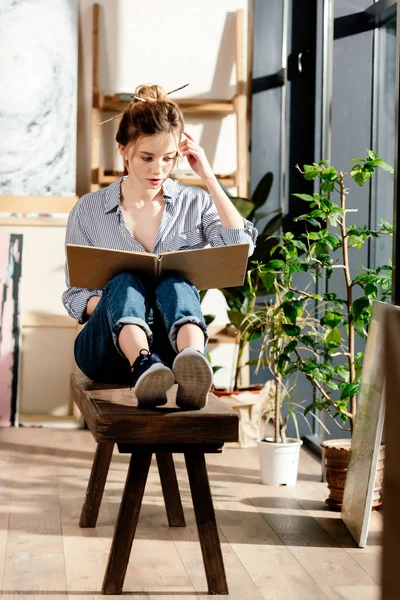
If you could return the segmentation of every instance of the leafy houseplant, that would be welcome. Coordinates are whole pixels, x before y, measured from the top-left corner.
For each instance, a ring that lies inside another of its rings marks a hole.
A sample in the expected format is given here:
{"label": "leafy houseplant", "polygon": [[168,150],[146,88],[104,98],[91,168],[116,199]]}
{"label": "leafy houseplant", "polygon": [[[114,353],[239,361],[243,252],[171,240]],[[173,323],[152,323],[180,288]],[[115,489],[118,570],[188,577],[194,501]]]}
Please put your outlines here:
{"label": "leafy houseplant", "polygon": [[[371,269],[359,267],[361,271],[356,277],[350,268],[350,254],[354,253],[372,238],[392,234],[392,226],[383,220],[378,230],[348,224],[347,215],[356,211],[347,206],[348,191],[344,179],[349,176],[360,188],[371,178],[378,167],[392,173],[393,169],[372,151],[368,151],[366,158],[353,159],[356,164],[347,172],[340,171],[323,161],[304,166],[303,170],[299,169],[306,180],[318,180],[320,184],[320,193],[295,195],[309,204],[310,211],[296,219],[306,223],[306,232],[297,238],[289,232],[280,237],[274,249],[273,258],[265,265],[265,273],[274,278],[276,287],[287,290],[276,307],[275,315],[283,314],[282,328],[290,341],[282,348],[277,359],[279,375],[285,379],[294,373],[303,373],[315,389],[317,398],[305,408],[305,414],[315,409],[327,411],[341,429],[353,432],[364,352],[356,352],[356,338],[367,339],[373,300],[384,301],[391,298],[392,268],[390,263]],[[344,298],[333,292],[319,294],[312,291],[310,286],[297,286],[298,272],[310,273],[314,282],[324,278],[329,281],[337,270],[342,274],[345,288]],[[314,322],[306,330],[300,325],[306,307],[314,300]]]}
{"label": "leafy houseplant", "polygon": [[[247,334],[263,336],[263,343],[258,358],[248,362],[268,368],[272,377],[269,381],[269,395],[261,397],[261,420],[268,422],[271,418],[274,423],[274,437],[265,437],[263,432],[258,444],[260,460],[261,478],[263,483],[274,485],[292,485],[296,483],[301,442],[299,432],[298,417],[303,417],[311,430],[308,419],[304,414],[304,401],[294,401],[294,393],[298,377],[283,378],[279,369],[279,361],[280,357],[291,340],[291,336],[285,331],[285,315],[279,308],[285,295],[289,291],[282,283],[277,281],[274,273],[267,271],[265,264],[256,262],[249,274],[250,287],[256,301],[256,291],[251,284],[253,280],[262,280],[265,288],[274,292],[274,297],[269,296],[256,306],[254,312],[247,315],[243,325]],[[303,330],[314,325],[315,320],[306,306],[310,299],[306,300],[302,316],[298,321],[298,326]],[[296,438],[288,438],[286,432],[289,420],[292,420],[296,431]],[[312,416],[321,422],[317,415]]]}
{"label": "leafy houseplant", "polygon": [[[290,291],[282,280],[277,280],[274,273],[271,273],[263,263],[256,263],[251,273],[250,282],[256,272],[258,278],[262,279],[266,289],[273,293],[272,300],[270,296],[250,314],[245,319],[244,326],[248,334],[261,336],[263,341],[258,358],[250,361],[249,364],[255,364],[258,370],[261,366],[267,367],[272,376],[273,386],[273,405],[270,410],[274,423],[274,443],[287,443],[286,431],[290,419],[292,418],[298,440],[300,440],[297,415],[300,414],[308,422],[303,412],[299,413],[299,409],[304,410],[303,402],[293,402],[293,394],[297,380],[282,377],[280,370],[281,357],[292,340],[291,335],[286,330],[286,316],[280,308],[286,294]],[[312,315],[313,310],[308,305],[312,302],[306,297],[301,317],[297,321],[297,325],[303,332],[316,325],[316,319]],[[284,404],[287,409],[284,416],[283,411]],[[316,415],[311,415],[320,422]]]}
{"label": "leafy houseplant", "polygon": [[[232,391],[238,391],[240,387],[240,372],[244,364],[244,352],[248,343],[261,335],[259,331],[251,330],[247,327],[247,317],[253,313],[255,309],[256,298],[265,295],[267,291],[262,271],[252,268],[252,261],[264,261],[269,257],[271,248],[275,243],[271,236],[282,225],[282,214],[280,209],[264,212],[260,210],[265,204],[268,199],[273,182],[273,174],[268,172],[261,178],[250,199],[235,197],[228,194],[232,202],[243,217],[251,221],[256,225],[267,216],[274,214],[275,216],[270,219],[259,234],[255,250],[248,263],[246,279],[243,286],[221,289],[229,308],[228,313],[229,322],[228,326],[236,337],[238,348],[236,363],[234,370],[234,382]],[[266,279],[268,286],[270,280]]]}

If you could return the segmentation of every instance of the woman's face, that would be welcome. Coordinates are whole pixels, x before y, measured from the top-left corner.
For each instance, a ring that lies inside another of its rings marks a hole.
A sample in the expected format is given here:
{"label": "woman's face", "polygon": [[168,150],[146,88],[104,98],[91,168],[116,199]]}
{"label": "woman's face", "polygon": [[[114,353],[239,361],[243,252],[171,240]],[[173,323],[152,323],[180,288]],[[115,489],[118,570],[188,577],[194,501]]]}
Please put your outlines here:
{"label": "woman's face", "polygon": [[171,133],[155,134],[141,137],[137,142],[131,146],[125,147],[119,146],[120,153],[127,165],[129,177],[135,183],[139,184],[145,189],[155,189],[160,188],[163,183],[169,176],[175,164],[178,153],[178,148],[179,140],[178,136]]}

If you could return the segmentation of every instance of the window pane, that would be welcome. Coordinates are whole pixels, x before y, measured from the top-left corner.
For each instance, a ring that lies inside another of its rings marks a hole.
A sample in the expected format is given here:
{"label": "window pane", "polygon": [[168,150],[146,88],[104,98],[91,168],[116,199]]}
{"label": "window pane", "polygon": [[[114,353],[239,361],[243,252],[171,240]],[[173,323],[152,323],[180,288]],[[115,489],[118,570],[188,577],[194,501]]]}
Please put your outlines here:
{"label": "window pane", "polygon": [[[394,165],[395,135],[395,104],[396,56],[396,19],[394,18],[376,31],[376,54],[374,70],[374,90],[375,104],[373,120],[373,149],[377,152],[378,156],[390,164]],[[372,201],[372,227],[378,227],[382,218],[393,223],[393,207],[394,179],[392,175],[379,169],[375,179]],[[392,238],[384,236],[374,241],[371,258],[372,266],[384,265],[392,257]]]}

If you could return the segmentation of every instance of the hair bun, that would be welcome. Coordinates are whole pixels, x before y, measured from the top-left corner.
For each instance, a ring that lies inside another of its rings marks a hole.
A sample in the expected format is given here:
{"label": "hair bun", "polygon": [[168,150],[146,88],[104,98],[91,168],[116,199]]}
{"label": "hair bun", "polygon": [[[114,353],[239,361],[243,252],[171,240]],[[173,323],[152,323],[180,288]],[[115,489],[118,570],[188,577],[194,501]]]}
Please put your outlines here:
{"label": "hair bun", "polygon": [[137,87],[135,91],[135,96],[147,101],[163,101],[167,100],[167,94],[160,85],[142,85]]}

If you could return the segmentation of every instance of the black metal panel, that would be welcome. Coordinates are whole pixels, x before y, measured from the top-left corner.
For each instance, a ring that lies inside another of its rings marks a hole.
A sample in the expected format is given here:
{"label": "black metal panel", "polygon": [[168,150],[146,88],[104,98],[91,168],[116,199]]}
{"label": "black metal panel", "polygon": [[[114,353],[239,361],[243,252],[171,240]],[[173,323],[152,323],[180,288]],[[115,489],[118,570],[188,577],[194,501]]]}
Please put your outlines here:
{"label": "black metal panel", "polygon": [[317,0],[304,0],[300,2],[292,2],[292,26],[290,54],[288,58],[288,73],[290,100],[289,113],[289,144],[288,167],[288,214],[285,221],[285,229],[294,231],[299,229],[299,225],[293,223],[293,218],[304,213],[304,203],[291,195],[296,192],[313,193],[313,183],[305,181],[296,168],[296,164],[312,163],[315,159],[315,126],[316,60],[317,22]]}

